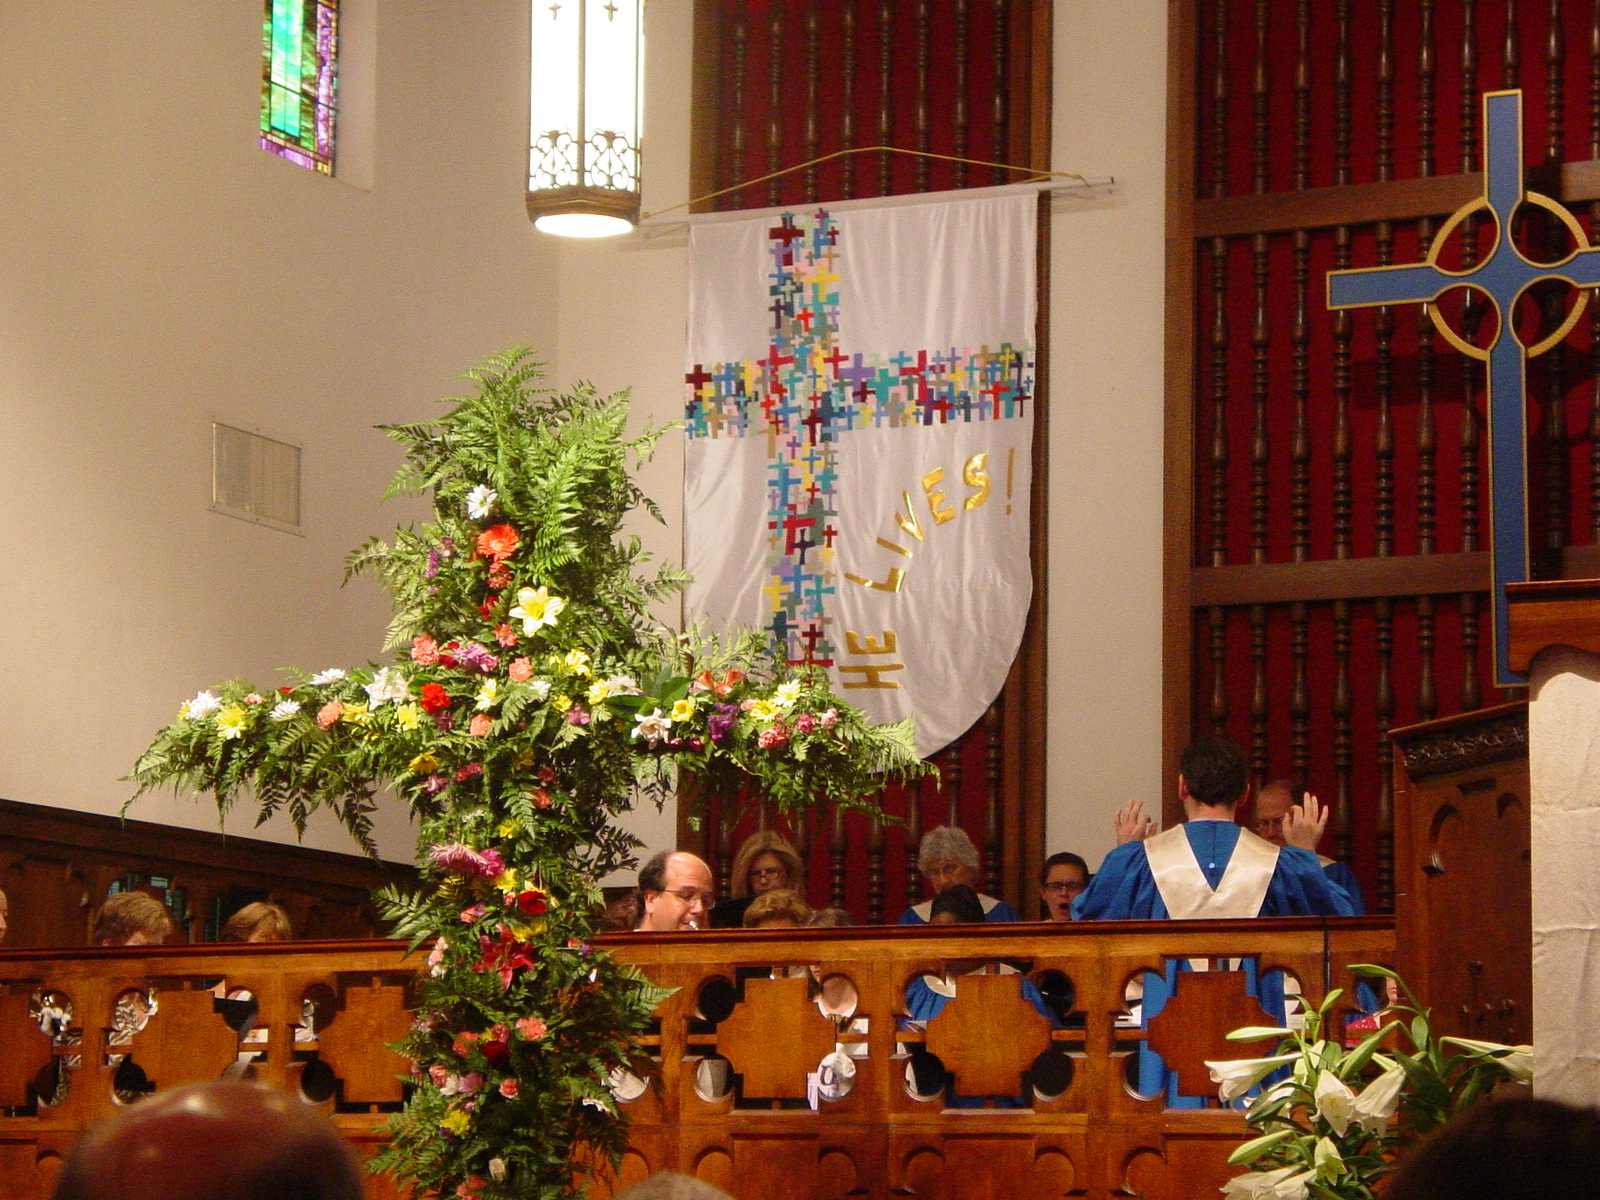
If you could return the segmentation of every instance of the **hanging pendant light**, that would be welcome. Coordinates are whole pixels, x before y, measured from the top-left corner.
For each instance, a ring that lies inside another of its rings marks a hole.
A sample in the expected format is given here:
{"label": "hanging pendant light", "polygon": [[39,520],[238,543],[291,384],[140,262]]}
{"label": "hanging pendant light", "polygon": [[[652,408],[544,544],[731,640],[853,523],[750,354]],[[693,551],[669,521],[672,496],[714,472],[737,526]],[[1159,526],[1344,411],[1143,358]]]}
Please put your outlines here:
{"label": "hanging pendant light", "polygon": [[531,30],[530,140],[527,209],[537,228],[544,232],[576,237],[601,237],[629,231],[638,220],[640,210],[640,109],[643,0],[533,0]]}

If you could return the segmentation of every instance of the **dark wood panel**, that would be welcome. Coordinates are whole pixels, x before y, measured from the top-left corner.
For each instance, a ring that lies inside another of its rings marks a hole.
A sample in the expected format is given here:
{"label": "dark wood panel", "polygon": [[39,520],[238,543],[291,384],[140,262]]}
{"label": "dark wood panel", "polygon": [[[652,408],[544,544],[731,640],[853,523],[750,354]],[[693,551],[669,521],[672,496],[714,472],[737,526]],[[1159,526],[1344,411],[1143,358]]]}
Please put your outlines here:
{"label": "dark wood panel", "polygon": [[380,932],[380,922],[369,900],[372,889],[385,884],[411,885],[417,879],[414,867],[315,849],[0,799],[0,886],[8,892],[11,914],[8,944],[16,946],[83,946],[88,940],[94,914],[112,883],[130,872],[166,878],[187,897],[187,922],[181,919],[176,941],[201,940],[218,898],[239,895],[242,888],[284,906],[302,937],[365,937]]}

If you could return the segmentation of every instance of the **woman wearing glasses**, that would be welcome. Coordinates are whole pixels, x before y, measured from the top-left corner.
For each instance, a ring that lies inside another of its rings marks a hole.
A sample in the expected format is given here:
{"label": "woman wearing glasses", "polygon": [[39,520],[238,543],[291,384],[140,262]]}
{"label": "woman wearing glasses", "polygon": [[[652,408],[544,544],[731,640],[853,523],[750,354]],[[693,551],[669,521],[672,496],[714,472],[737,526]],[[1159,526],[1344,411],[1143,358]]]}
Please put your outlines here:
{"label": "woman wearing glasses", "polygon": [[712,927],[729,928],[742,927],[745,911],[756,896],[779,889],[795,891],[803,900],[805,892],[805,870],[799,853],[789,841],[772,830],[760,830],[748,837],[734,858],[729,881],[730,898],[719,903],[711,912]]}

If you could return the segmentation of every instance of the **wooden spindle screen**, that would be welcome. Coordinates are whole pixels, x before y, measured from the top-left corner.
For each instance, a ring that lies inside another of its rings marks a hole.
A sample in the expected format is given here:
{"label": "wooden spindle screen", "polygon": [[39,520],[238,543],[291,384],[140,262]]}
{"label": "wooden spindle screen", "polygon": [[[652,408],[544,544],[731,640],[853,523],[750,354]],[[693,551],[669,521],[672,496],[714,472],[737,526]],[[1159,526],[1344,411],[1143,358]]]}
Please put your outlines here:
{"label": "wooden spindle screen", "polygon": [[[1295,0],[1185,0],[1174,16],[1176,124],[1172,132],[1174,277],[1189,283],[1193,302],[1170,307],[1169,346],[1194,361],[1185,399],[1192,419],[1169,432],[1176,460],[1193,466],[1173,480],[1172,512],[1190,514],[1191,558],[1169,566],[1186,577],[1190,658],[1167,664],[1173,686],[1189,695],[1188,730],[1223,730],[1249,747],[1258,780],[1294,777],[1334,805],[1333,836],[1326,850],[1352,861],[1370,902],[1391,903],[1394,877],[1388,729],[1511,699],[1494,686],[1489,639],[1484,386],[1480,364],[1446,346],[1418,305],[1334,315],[1326,309],[1326,271],[1420,260],[1448,214],[1480,190],[1480,104],[1484,90],[1522,87],[1529,184],[1569,205],[1593,239],[1600,235],[1600,7],[1589,0]],[[1537,573],[1552,577],[1596,575],[1600,504],[1600,316],[1590,315],[1560,347],[1531,363],[1528,394],[1530,519]],[[1526,299],[1514,317],[1519,331],[1556,327],[1574,295],[1560,290]],[[1513,231],[1522,248],[1554,261],[1570,249],[1555,222],[1528,216]],[[1469,220],[1442,249],[1444,263],[1465,267],[1492,248],[1494,228]],[[1488,307],[1454,294],[1443,305],[1453,325],[1481,343],[1494,326]]]}
{"label": "wooden spindle screen", "polygon": [[[849,155],[729,193],[707,207],[731,210],[1012,183],[1049,163],[1051,4],[1044,0],[700,0],[696,6],[693,190],[699,196],[851,147],[886,146],[1027,168],[1022,170],[879,152]],[[921,833],[940,824],[956,823],[970,834],[983,860],[981,887],[1035,915],[1028,884],[1044,850],[1043,471],[1036,473],[1033,507],[1035,601],[1017,663],[1001,696],[966,736],[936,757],[941,779],[886,791],[881,803],[901,824],[880,824],[854,814],[817,814],[800,829],[773,822],[757,803],[709,798],[698,828],[680,820],[680,844],[702,849],[726,895],[731,860],[748,833],[773,824],[798,845],[808,864],[810,902],[848,908],[859,922],[891,922],[922,895],[914,851]],[[1034,453],[1043,445],[1046,355],[1040,338]],[[1041,253],[1040,330],[1048,326],[1048,295]]]}

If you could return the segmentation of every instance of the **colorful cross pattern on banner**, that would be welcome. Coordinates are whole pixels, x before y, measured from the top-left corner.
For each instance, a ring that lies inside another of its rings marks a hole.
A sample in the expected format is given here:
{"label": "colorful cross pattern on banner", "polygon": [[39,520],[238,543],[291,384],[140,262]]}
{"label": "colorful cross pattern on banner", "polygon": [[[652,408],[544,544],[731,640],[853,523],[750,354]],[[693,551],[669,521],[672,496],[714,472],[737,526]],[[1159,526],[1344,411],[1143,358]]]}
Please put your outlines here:
{"label": "colorful cross pattern on banner", "polygon": [[[687,376],[686,428],[692,444],[735,439],[760,445],[764,485],[764,559],[760,566],[761,623],[791,661],[829,667],[839,688],[894,692],[910,683],[907,609],[886,615],[866,630],[840,619],[852,606],[840,590],[859,589],[880,601],[903,593],[915,560],[931,588],[935,581],[929,542],[931,531],[997,497],[995,505],[1026,531],[1026,491],[1018,492],[1017,433],[1005,445],[942,455],[933,449],[933,431],[1008,422],[1030,426],[1035,374],[1030,325],[1014,340],[858,349],[841,332],[841,282],[851,226],[825,211],[783,214],[765,229],[767,346],[759,357],[693,362]],[[854,450],[872,460],[855,474],[881,474],[892,495],[894,517],[865,540],[875,560],[842,558],[841,535],[851,521],[870,520],[884,508],[845,494],[846,456]],[[984,571],[948,538],[945,587],[961,590],[960,567]],[[899,696],[900,708],[873,713],[881,717],[916,715]],[[897,468],[891,444],[919,456]],[[914,305],[937,303],[931,295],[906,294],[902,301]],[[714,520],[726,514],[688,512],[687,520]],[[1028,588],[1024,549],[1022,593]]]}

